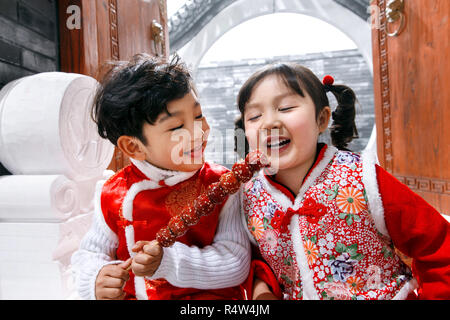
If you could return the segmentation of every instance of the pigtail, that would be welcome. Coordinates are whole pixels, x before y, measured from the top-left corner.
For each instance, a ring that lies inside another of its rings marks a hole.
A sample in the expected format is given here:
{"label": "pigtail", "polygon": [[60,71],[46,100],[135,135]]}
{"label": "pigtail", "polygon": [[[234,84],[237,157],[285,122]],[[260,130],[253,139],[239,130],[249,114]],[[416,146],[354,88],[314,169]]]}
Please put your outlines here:
{"label": "pigtail", "polygon": [[355,122],[356,110],[355,106],[356,96],[352,89],[343,85],[325,85],[325,90],[331,92],[335,96],[338,103],[336,110],[332,112],[332,118],[333,122],[330,131],[332,142],[334,146],[341,150],[348,150],[347,145],[354,139],[359,137]]}

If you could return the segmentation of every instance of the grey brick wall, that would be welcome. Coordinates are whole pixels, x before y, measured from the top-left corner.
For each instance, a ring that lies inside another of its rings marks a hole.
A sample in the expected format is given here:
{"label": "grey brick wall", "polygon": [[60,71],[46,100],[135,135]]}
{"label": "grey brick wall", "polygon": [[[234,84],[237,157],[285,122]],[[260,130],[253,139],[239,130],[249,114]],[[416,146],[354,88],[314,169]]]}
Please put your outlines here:
{"label": "grey brick wall", "polygon": [[[371,134],[374,123],[374,112],[373,79],[370,71],[363,57],[358,50],[343,50],[345,51],[329,52],[296,56],[288,56],[254,60],[232,61],[226,61],[215,64],[201,65],[197,71],[195,78],[204,113],[213,129],[219,131],[223,138],[228,130],[234,129],[234,120],[239,114],[236,102],[237,95],[241,86],[252,73],[266,64],[283,61],[295,61],[311,69],[320,79],[325,75],[330,74],[335,78],[336,83],[350,86],[355,92],[358,98],[356,123],[359,131],[360,138],[351,142],[350,149],[358,152],[363,150],[367,144]],[[224,155],[217,151],[221,145],[217,141],[211,140],[214,145],[207,148],[206,153],[207,159],[220,163],[228,167],[236,160],[234,156],[234,139],[229,137],[226,141],[221,141]],[[336,107],[337,103],[333,95],[329,94],[332,111]],[[330,142],[329,132],[320,137],[322,141]]]}
{"label": "grey brick wall", "polygon": [[[8,83],[16,79],[29,75],[42,72],[55,71],[59,71],[59,42],[57,14],[57,0],[0,0],[0,89]],[[9,174],[0,163],[0,175]]]}

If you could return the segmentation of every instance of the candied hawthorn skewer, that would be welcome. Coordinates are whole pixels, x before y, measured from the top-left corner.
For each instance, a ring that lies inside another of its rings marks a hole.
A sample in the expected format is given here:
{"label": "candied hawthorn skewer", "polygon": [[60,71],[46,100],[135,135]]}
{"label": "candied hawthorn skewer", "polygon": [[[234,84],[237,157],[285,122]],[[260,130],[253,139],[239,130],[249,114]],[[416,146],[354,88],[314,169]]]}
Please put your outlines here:
{"label": "candied hawthorn skewer", "polygon": [[267,158],[259,151],[253,151],[247,155],[246,159],[239,161],[233,165],[232,170],[222,175],[219,181],[212,184],[203,192],[197,197],[193,204],[185,207],[179,215],[172,217],[167,226],[161,229],[156,235],[156,239],[162,247],[169,247],[175,242],[176,238],[180,237],[186,233],[189,228],[197,224],[202,216],[208,215],[212,212],[216,205],[222,203],[228,195],[236,193],[239,189],[241,184],[249,181],[258,170],[269,165]]}

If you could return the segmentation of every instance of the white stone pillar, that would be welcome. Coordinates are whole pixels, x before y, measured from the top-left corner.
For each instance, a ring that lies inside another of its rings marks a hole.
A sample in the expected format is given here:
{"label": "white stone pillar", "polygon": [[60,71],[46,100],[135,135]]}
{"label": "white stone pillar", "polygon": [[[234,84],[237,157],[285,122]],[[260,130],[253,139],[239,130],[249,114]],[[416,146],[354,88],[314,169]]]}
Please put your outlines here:
{"label": "white stone pillar", "polygon": [[98,84],[95,79],[82,75],[56,72],[33,75],[11,82],[0,91],[0,161],[13,175],[0,177],[0,299],[76,299],[78,296],[74,287],[71,273],[70,258],[90,226],[93,210],[93,199],[96,182],[109,176],[112,172],[105,171],[111,160],[115,148],[110,142],[100,138],[90,114],[94,95]]}

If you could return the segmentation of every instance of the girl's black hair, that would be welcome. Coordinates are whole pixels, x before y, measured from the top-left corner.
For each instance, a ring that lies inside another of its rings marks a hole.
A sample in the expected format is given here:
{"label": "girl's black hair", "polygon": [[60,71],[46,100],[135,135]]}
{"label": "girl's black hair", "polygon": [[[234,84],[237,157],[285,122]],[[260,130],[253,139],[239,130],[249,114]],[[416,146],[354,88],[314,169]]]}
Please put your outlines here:
{"label": "girl's black hair", "polygon": [[170,115],[167,109],[167,102],[181,98],[194,89],[191,76],[185,65],[176,54],[169,62],[146,54],[137,54],[127,63],[116,63],[106,74],[100,84],[95,96],[91,115],[97,126],[100,137],[110,140],[115,146],[119,137],[124,135],[139,138],[144,144],[148,143],[143,135],[143,126],[145,122],[153,125],[161,113],[166,113]]}
{"label": "girl's black hair", "polygon": [[332,119],[333,121],[330,133],[333,145],[342,150],[348,150],[347,147],[352,140],[359,138],[357,128],[355,123],[356,111],[355,107],[356,95],[352,89],[344,85],[329,85],[329,90],[336,98],[338,105],[332,113]]}
{"label": "girl's black hair", "polygon": [[[305,97],[304,90],[311,97],[315,106],[316,121],[324,107],[329,106],[329,100],[326,93],[330,90],[336,98],[338,105],[332,115],[333,122],[330,129],[330,132],[333,145],[342,150],[346,150],[347,146],[354,138],[358,138],[358,134],[355,122],[355,108],[356,96],[352,89],[343,85],[329,85],[325,86],[314,74],[311,70],[298,64],[288,63],[280,63],[269,65],[254,73],[243,85],[238,95],[237,102],[241,117],[235,123],[236,128],[244,129],[244,116],[245,106],[251,97],[254,87],[262,80],[268,76],[272,75],[276,75],[280,77],[287,87],[294,91],[298,95]],[[245,153],[248,153],[247,142]]]}

